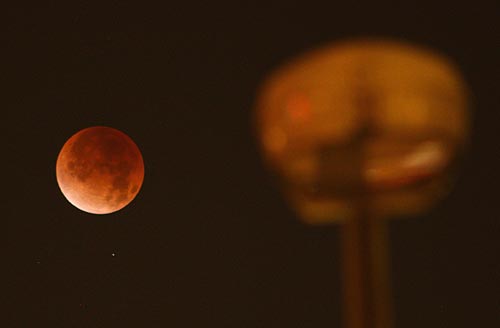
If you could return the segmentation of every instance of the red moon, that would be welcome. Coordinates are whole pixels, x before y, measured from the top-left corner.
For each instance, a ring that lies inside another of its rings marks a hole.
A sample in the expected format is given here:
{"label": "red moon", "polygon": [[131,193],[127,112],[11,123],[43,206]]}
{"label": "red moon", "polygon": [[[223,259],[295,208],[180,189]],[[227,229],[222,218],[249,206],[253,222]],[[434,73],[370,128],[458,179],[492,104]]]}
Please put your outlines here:
{"label": "red moon", "polygon": [[56,175],[59,186],[66,199],[73,205],[83,211],[94,214],[108,214],[120,210],[129,204],[135,197],[141,188],[144,177],[144,164],[140,150],[130,137],[118,130],[108,127],[98,126],[84,129],[73,135],[63,146],[58,156],[56,166]]}

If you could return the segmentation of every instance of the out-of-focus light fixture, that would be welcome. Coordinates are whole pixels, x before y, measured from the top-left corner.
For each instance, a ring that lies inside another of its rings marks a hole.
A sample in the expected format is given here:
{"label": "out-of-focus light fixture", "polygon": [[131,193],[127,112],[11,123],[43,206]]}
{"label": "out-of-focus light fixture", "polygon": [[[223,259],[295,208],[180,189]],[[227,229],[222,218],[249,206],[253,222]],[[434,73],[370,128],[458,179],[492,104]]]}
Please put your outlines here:
{"label": "out-of-focus light fixture", "polygon": [[428,49],[401,42],[371,39],[344,42],[304,54],[277,70],[265,81],[258,99],[256,113],[256,127],[265,161],[278,179],[285,196],[303,221],[312,224],[342,222],[344,276],[345,320],[347,328],[366,327],[388,328],[392,326],[389,284],[387,279],[384,218],[418,213],[427,209],[447,191],[458,161],[468,140],[469,124],[467,108],[468,92],[461,74],[449,59]]}

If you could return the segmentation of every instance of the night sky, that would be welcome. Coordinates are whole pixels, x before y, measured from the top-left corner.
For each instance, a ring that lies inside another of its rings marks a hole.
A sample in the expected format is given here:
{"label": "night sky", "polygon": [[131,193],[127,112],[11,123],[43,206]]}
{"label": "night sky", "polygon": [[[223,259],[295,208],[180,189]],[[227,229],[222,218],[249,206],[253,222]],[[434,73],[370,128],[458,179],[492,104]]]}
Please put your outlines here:
{"label": "night sky", "polygon": [[[311,2],[246,4],[235,1],[224,4],[171,2],[155,7],[132,1],[67,2],[61,5],[40,1],[36,4],[3,9],[8,18],[1,24],[8,37],[2,43],[2,76],[5,83],[2,94],[3,183],[1,204],[6,244],[2,265],[6,315],[0,316],[0,327],[182,327],[317,328],[341,326],[338,227],[312,227],[301,224],[283,200],[261,160],[250,121],[259,86],[268,73],[289,58],[330,42],[364,35],[394,37],[432,47],[456,60],[473,92],[473,130],[471,144],[453,192],[425,216],[391,221],[392,271],[397,327],[411,328],[434,327],[500,327],[500,219],[498,213],[500,103],[499,99],[500,7],[494,2],[416,1],[386,5],[328,1],[320,5]],[[141,192],[131,204],[119,212],[101,217],[77,210],[62,196],[55,178],[55,160],[64,142],[78,130],[95,125],[112,126],[128,134],[141,149],[145,164],[145,179]]]}

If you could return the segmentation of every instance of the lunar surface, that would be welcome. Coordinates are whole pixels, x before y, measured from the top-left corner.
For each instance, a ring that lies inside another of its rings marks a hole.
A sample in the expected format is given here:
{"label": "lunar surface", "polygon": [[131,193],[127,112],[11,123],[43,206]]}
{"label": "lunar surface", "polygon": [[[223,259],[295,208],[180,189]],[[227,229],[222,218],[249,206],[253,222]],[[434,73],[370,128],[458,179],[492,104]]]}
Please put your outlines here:
{"label": "lunar surface", "polygon": [[122,132],[112,128],[99,126],[84,129],[75,134],[66,142],[61,150],[57,159],[56,170],[57,181],[62,192],[68,201],[76,207],[83,211],[94,214],[108,214],[119,210],[126,206],[135,198],[141,187],[144,177],[144,165],[141,153],[137,146],[132,139]]}

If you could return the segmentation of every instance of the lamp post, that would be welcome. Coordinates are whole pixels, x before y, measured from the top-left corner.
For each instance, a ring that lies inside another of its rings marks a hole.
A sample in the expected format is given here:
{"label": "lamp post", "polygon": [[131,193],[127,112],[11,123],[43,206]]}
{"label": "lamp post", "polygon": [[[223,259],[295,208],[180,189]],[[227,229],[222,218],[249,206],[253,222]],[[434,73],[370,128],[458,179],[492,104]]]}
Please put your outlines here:
{"label": "lamp post", "polygon": [[301,220],[309,224],[327,224],[336,223],[340,224],[343,289],[343,320],[346,328],[393,328],[393,320],[389,273],[389,254],[387,244],[387,219],[423,212],[447,192],[468,139],[468,94],[466,86],[459,72],[449,59],[428,49],[401,42],[371,39],[343,42],[308,53],[293,60],[270,75],[263,85],[256,106],[256,128],[265,161],[276,177],[285,196]]}

